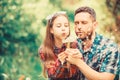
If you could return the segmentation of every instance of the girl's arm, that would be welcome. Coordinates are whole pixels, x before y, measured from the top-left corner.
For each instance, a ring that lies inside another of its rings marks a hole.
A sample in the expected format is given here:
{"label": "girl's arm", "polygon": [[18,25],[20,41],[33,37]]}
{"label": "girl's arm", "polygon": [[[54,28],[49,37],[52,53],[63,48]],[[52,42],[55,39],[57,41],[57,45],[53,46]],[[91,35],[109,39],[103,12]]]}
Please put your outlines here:
{"label": "girl's arm", "polygon": [[[59,59],[58,58],[55,60],[54,61],[45,61],[45,57],[44,57],[44,54],[42,52],[39,53],[40,54],[40,58],[46,70],[45,71],[47,71],[47,73],[49,78],[59,78],[62,77],[63,78],[65,77],[66,74],[69,74],[67,71],[66,67],[63,67],[66,66],[66,64],[63,64],[64,62],[61,63],[61,61],[65,60],[62,57],[63,55],[59,55]],[[60,60],[61,60],[61,61]]]}

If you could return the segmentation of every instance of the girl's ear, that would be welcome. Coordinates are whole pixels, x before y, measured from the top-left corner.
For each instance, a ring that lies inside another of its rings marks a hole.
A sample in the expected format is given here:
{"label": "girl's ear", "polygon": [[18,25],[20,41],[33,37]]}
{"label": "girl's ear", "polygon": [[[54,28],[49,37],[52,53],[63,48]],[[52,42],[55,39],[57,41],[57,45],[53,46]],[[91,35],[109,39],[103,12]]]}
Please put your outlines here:
{"label": "girl's ear", "polygon": [[53,33],[53,29],[51,27],[50,29],[50,33]]}

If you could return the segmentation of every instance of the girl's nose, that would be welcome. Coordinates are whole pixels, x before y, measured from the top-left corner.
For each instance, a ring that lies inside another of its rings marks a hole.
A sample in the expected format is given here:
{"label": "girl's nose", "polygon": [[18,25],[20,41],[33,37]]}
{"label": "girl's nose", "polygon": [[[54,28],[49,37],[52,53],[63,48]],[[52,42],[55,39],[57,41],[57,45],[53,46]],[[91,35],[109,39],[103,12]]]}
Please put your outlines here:
{"label": "girl's nose", "polygon": [[62,30],[65,30],[65,26],[62,26]]}

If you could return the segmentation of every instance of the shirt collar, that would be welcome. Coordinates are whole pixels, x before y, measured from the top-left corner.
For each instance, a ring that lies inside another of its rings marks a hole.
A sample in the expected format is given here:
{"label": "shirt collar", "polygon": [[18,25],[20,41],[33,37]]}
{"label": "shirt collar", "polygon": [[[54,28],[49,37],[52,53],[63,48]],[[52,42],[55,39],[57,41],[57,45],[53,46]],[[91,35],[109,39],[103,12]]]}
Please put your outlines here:
{"label": "shirt collar", "polygon": [[94,53],[92,50],[96,51],[97,47],[100,43],[102,38],[102,36],[96,33],[95,38],[91,47],[89,50],[85,51],[82,49],[82,40],[79,38],[77,39],[78,43],[78,47],[81,53],[84,54],[82,53],[93,52]]}
{"label": "shirt collar", "polygon": [[58,54],[66,49],[66,44],[63,44],[61,48],[59,48],[56,46],[54,46],[54,53],[57,54]]}

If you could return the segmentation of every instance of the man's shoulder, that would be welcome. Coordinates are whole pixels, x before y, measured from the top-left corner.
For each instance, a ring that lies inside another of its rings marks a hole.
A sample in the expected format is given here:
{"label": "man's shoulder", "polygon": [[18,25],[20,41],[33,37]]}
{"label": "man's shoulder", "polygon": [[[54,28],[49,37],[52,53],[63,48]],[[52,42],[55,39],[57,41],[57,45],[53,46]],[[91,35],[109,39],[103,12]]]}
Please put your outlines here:
{"label": "man's shoulder", "polygon": [[102,45],[101,48],[106,54],[112,53],[116,53],[114,54],[110,54],[113,55],[119,55],[120,51],[120,46],[118,46],[118,44],[114,41],[113,40],[103,36],[102,37],[100,44]]}
{"label": "man's shoulder", "polygon": [[104,35],[99,35],[98,33],[98,35],[101,39],[101,44],[103,44],[110,47],[118,47],[118,44],[113,40],[109,38],[102,36]]}

